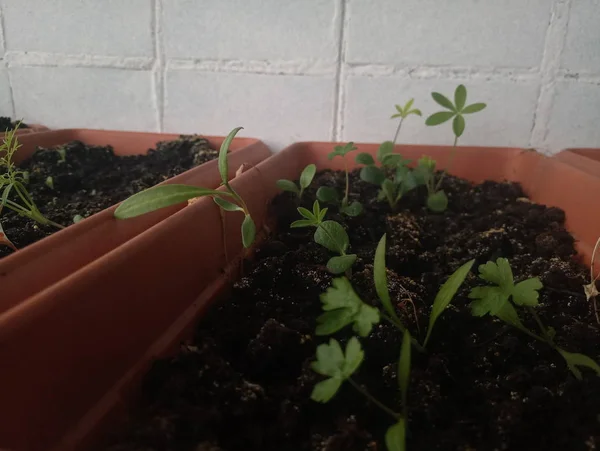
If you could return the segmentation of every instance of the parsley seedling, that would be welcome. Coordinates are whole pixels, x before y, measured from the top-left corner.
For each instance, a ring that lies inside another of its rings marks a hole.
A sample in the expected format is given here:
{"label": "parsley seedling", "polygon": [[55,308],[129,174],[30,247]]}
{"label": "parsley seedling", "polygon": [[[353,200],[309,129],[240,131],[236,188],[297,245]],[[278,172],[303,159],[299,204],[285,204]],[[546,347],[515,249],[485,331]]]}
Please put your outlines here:
{"label": "parsley seedling", "polygon": [[119,205],[114,213],[116,219],[126,219],[135,217],[163,208],[201,197],[208,196],[224,211],[234,212],[238,211],[243,213],[245,217],[242,223],[241,232],[243,246],[248,249],[254,241],[256,233],[256,227],[245,202],[229,183],[228,176],[228,164],[227,155],[231,142],[242,127],[238,127],[231,131],[221,145],[218,160],[218,167],[222,182],[223,191],[185,185],[172,184],[153,187],[131,196]]}
{"label": "parsley seedling", "polygon": [[432,190],[428,188],[428,192],[427,207],[436,212],[444,211],[447,207],[447,197],[443,190],[439,189],[447,170],[451,168],[458,141],[464,132],[466,125],[464,115],[478,112],[482,110],[486,107],[486,103],[476,103],[466,106],[467,90],[465,86],[461,84],[455,90],[453,103],[445,96],[437,92],[431,94],[434,101],[447,110],[434,113],[426,119],[426,125],[431,126],[436,126],[444,123],[452,119],[452,129],[455,137],[453,146],[447,166]]}
{"label": "parsley seedling", "polygon": [[276,182],[276,184],[281,190],[292,192],[297,194],[299,199],[301,199],[303,194],[304,190],[309,187],[312,182],[316,172],[316,165],[310,164],[305,167],[300,176],[299,185],[297,185],[292,181],[284,179],[281,179]]}
{"label": "parsley seedling", "polygon": [[[471,309],[473,316],[483,316],[488,315],[495,316],[510,325],[520,330],[531,337],[546,343],[557,351],[565,360],[569,369],[577,379],[582,379],[582,374],[578,366],[586,367],[593,370],[600,376],[600,366],[591,358],[582,354],[568,352],[557,346],[554,341],[555,329],[545,327],[535,309],[539,304],[539,291],[543,286],[538,277],[530,278],[515,284],[513,278],[513,274],[508,260],[504,258],[498,258],[496,263],[490,261],[479,267],[479,277],[489,283],[489,285],[472,288],[468,298],[472,298]],[[535,334],[524,325],[521,320],[515,306],[521,307],[527,310],[533,318],[540,330],[541,335]]]}
{"label": "parsley seedling", "polygon": [[349,203],[349,174],[347,162],[345,157],[348,153],[357,149],[352,141],[343,146],[335,146],[334,151],[328,154],[328,159],[331,160],[337,156],[339,156],[344,159],[345,173],[345,193],[343,199],[339,200],[339,195],[336,189],[331,187],[320,187],[317,192],[317,198],[323,202],[335,204],[340,204],[340,211],[345,214],[352,217],[360,215],[362,213],[363,209],[362,205],[356,201]]}
{"label": "parsley seedling", "polygon": [[[0,201],[0,214],[4,207],[12,210],[21,216],[24,216],[37,222],[43,225],[50,225],[60,229],[65,227],[48,219],[42,214],[36,205],[32,197],[25,187],[27,177],[25,172],[18,170],[13,161],[14,154],[21,147],[16,136],[16,132],[20,123],[14,129],[6,132],[4,136],[3,142],[0,146],[0,170],[4,172],[0,174],[0,190],[2,190]],[[1,242],[10,246],[8,238],[1,232],[6,239]]]}

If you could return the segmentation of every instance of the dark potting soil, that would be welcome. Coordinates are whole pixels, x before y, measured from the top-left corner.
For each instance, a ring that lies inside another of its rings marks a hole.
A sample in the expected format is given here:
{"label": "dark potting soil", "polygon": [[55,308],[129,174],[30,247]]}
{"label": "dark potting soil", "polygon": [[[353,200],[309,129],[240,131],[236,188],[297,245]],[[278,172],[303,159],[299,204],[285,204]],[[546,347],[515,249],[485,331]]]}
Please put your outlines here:
{"label": "dark potting soil", "polygon": [[[17,126],[18,122],[19,121],[12,121],[10,117],[8,117],[0,116],[0,132],[3,132],[12,130]],[[24,129],[29,128],[27,124],[21,122],[20,126],[19,124],[19,129]]]}
{"label": "dark potting soil", "polygon": [[[413,350],[409,392],[408,449],[412,451],[451,450],[591,450],[600,448],[600,378],[586,370],[582,381],[575,379],[557,351],[488,316],[479,319],[471,316],[467,295],[471,288],[482,284],[476,275],[477,265],[501,256],[509,259],[517,281],[537,275],[543,283],[538,311],[546,325],[554,327],[558,346],[600,360],[600,331],[582,289],[589,274],[575,259],[574,239],[564,228],[564,212],[530,202],[518,184],[487,182],[477,185],[449,176],[442,182],[449,199],[449,210],[437,215],[423,208],[425,193],[421,188],[406,195],[395,214],[375,200],[377,188],[361,181],[354,172],[351,178],[351,200],[361,200],[367,213],[354,219],[339,215],[333,206],[327,216],[347,227],[353,253],[360,255],[350,281],[365,302],[379,305],[372,281],[374,251],[382,233],[387,233],[388,284],[399,315],[421,343],[425,334],[432,302],[441,284],[462,264],[475,257],[476,264],[452,303],[437,322],[426,354]],[[271,205],[279,224],[278,231],[262,246],[243,277],[235,284],[231,297],[216,307],[199,323],[195,338],[183,345],[177,356],[157,361],[144,380],[142,398],[124,427],[108,440],[110,451],[188,450],[193,451],[341,451],[386,450],[383,437],[393,420],[346,383],[327,405],[311,401],[311,390],[322,378],[309,368],[317,346],[330,338],[314,336],[316,317],[322,312],[319,297],[331,284],[332,277],[324,267],[331,254],[312,241],[313,229],[289,229],[290,222],[298,218],[294,196],[283,193]],[[402,334],[383,321],[361,342],[367,356],[353,378],[393,409],[400,410],[400,398],[396,376]],[[343,187],[343,173],[320,172],[301,203],[309,208],[319,185]],[[343,344],[352,334],[350,326],[335,335]],[[534,323],[524,321],[530,329],[537,330]]]}
{"label": "dark potting soil", "polygon": [[[146,155],[116,156],[111,146],[89,146],[77,140],[61,146],[65,151],[65,161],[61,162],[58,147],[47,149],[39,148],[31,158],[21,164],[19,168],[29,173],[29,182],[26,186],[37,206],[46,218],[65,226],[72,224],[76,215],[87,217],[113,205],[138,192],[162,182],[191,168],[218,157],[218,151],[211,148],[207,140],[198,136],[182,136],[178,139],[156,143],[156,149],[150,149]],[[43,226],[34,221],[18,215],[5,207],[1,217],[3,229],[17,248],[21,248],[56,232],[58,228],[51,226]],[[12,249],[0,245],[0,257],[10,254]],[[52,176],[52,188],[47,185],[45,180]]]}

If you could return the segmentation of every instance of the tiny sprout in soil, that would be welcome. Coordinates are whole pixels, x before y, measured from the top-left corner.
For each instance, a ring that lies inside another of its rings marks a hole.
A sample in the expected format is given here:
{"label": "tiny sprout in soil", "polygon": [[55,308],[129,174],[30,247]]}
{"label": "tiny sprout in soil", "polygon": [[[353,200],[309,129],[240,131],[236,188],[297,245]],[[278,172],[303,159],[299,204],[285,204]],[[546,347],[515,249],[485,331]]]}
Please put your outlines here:
{"label": "tiny sprout in soil", "polygon": [[[600,366],[591,358],[582,354],[567,352],[555,344],[555,332],[553,328],[548,328],[544,326],[535,308],[539,306],[539,290],[543,288],[541,281],[536,277],[524,280],[515,284],[511,268],[507,259],[499,257],[495,263],[490,261],[479,267],[479,277],[490,284],[473,288],[468,297],[472,299],[471,308],[472,314],[479,317],[487,315],[494,316],[523,332],[533,338],[546,343],[557,351],[565,360],[569,369],[577,379],[582,379],[582,374],[578,366],[586,367],[596,372],[600,377]],[[541,335],[535,334],[524,325],[515,307],[519,307],[525,310],[531,315],[538,327]]]}
{"label": "tiny sprout in soil", "polygon": [[[1,192],[0,207],[0,214],[5,207],[14,211],[18,214],[33,220],[43,225],[50,225],[60,229],[65,227],[52,221],[43,216],[25,186],[27,182],[28,174],[22,171],[18,170],[13,161],[13,156],[20,146],[16,135],[18,125],[14,129],[6,132],[4,136],[3,142],[0,146],[0,188]],[[15,248],[0,228],[1,238],[0,243]],[[51,182],[49,186],[52,187],[52,180],[49,176]],[[46,183],[48,186],[48,179]]]}
{"label": "tiny sprout in soil", "polygon": [[590,283],[583,286],[586,297],[589,302],[593,303],[596,320],[598,324],[600,324],[600,320],[597,303],[597,299],[600,294],[597,287],[597,282],[600,277],[600,272],[595,277],[594,272],[594,268],[596,253],[600,247],[600,237],[596,243],[592,255],[590,265]]}
{"label": "tiny sprout in soil", "polygon": [[297,194],[299,199],[301,199],[303,194],[304,190],[309,187],[313,179],[316,172],[316,165],[310,164],[305,167],[300,176],[299,182],[299,186],[292,181],[283,179],[277,181],[277,185],[281,190],[292,192]]}
{"label": "tiny sprout in soil", "polygon": [[350,187],[349,182],[349,173],[346,159],[346,155],[350,152],[357,150],[352,141],[343,146],[340,145],[335,147],[333,152],[328,155],[329,160],[331,160],[337,156],[339,156],[344,159],[345,171],[345,191],[344,196],[340,201],[338,192],[334,188],[328,187],[320,187],[317,192],[317,198],[322,202],[334,204],[340,204],[340,211],[345,214],[352,217],[360,215],[364,209],[358,201],[349,202],[349,191]]}
{"label": "tiny sprout in soil", "polygon": [[241,227],[241,235],[244,248],[250,247],[254,241],[256,233],[256,227],[245,202],[229,183],[228,176],[228,164],[227,155],[231,142],[242,127],[238,127],[230,132],[220,147],[218,161],[218,167],[224,191],[177,184],[156,186],[136,194],[127,199],[119,205],[114,214],[117,219],[126,219],[135,217],[163,208],[201,197],[208,196],[223,210],[233,212],[238,211],[243,213],[245,217]]}

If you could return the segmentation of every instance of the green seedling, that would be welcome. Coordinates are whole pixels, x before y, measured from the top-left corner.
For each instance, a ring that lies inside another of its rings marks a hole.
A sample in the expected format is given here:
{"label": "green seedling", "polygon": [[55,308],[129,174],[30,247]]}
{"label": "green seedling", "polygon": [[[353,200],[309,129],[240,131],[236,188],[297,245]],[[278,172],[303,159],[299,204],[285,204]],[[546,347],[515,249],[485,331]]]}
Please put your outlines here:
{"label": "green seedling", "polygon": [[241,228],[242,243],[245,248],[249,248],[254,241],[256,233],[256,227],[245,202],[229,183],[228,178],[228,163],[227,156],[231,142],[242,127],[238,127],[231,131],[221,145],[218,160],[218,167],[224,190],[216,190],[192,186],[175,184],[155,186],[134,195],[125,200],[115,211],[114,216],[118,219],[126,219],[136,217],[160,209],[198,198],[208,196],[224,211],[233,212],[239,211],[245,215]]}
{"label": "green seedling", "polygon": [[310,186],[315,175],[316,171],[316,165],[310,164],[305,167],[300,176],[299,185],[297,185],[292,181],[284,179],[279,180],[275,183],[281,190],[292,192],[298,195],[298,198],[301,199],[303,194],[304,190]]}
{"label": "green seedling", "polygon": [[26,179],[25,173],[17,169],[13,161],[14,154],[20,147],[16,135],[18,129],[18,125],[14,129],[5,133],[3,142],[0,146],[0,172],[0,189],[2,193],[0,200],[0,213],[4,207],[12,210],[18,214],[33,220],[43,225],[50,225],[61,229],[65,227],[48,219],[40,212],[33,199],[25,187]]}
{"label": "green seedling", "polygon": [[62,146],[58,146],[60,147],[56,147],[55,149],[59,156],[59,160],[58,162],[59,164],[67,162],[66,161],[66,149]]}
{"label": "green seedling", "polygon": [[293,222],[290,226],[291,228],[312,227],[310,226],[317,227],[322,223],[325,216],[328,210],[327,208],[321,209],[320,205],[318,200],[315,200],[313,204],[312,212],[305,208],[299,206],[297,210],[304,219],[298,220]]}
{"label": "green seedling", "polygon": [[[591,358],[582,354],[568,352],[556,345],[554,340],[555,332],[553,328],[546,328],[535,309],[539,304],[539,290],[544,287],[537,276],[514,284],[512,268],[506,258],[498,258],[495,263],[490,261],[479,267],[479,277],[488,283],[488,285],[473,288],[468,297],[472,299],[471,310],[473,315],[481,317],[487,315],[494,316],[514,327],[533,338],[546,343],[553,348],[564,358],[569,369],[577,379],[582,379],[582,373],[578,367],[586,367],[594,371],[600,376],[600,366]],[[515,307],[519,307],[526,310],[532,317],[540,330],[540,336],[531,331],[523,324]]]}
{"label": "green seedling", "polygon": [[411,109],[415,100],[411,98],[405,105],[403,108],[399,105],[395,105],[397,112],[390,117],[393,119],[400,118],[398,125],[396,129],[393,141],[394,145],[396,143],[404,120],[410,115],[412,114],[416,115],[420,117],[422,116],[422,112],[418,109]]}
{"label": "green seedling", "polygon": [[597,287],[597,282],[600,277],[600,271],[598,275],[594,276],[594,266],[596,253],[600,246],[600,237],[596,243],[592,254],[590,266],[590,283],[583,286],[586,297],[589,302],[593,303],[596,320],[599,325],[600,323],[600,318],[598,312],[597,299],[600,294]]}
{"label": "green seedling", "polygon": [[447,196],[443,190],[438,189],[438,185],[436,182],[435,173],[436,161],[427,156],[424,156],[418,160],[417,166],[413,172],[417,184],[426,186],[428,194],[427,197],[426,204],[429,209],[434,212],[442,212],[446,210],[448,203]]}
{"label": "green seedling", "polygon": [[73,218],[73,223],[76,224],[83,220],[85,218],[81,215],[75,215]]}
{"label": "green seedling", "polygon": [[49,188],[53,190],[54,190],[54,185],[53,178],[52,176],[48,176],[45,181],[45,185]]}
{"label": "green seedling", "polygon": [[340,205],[340,211],[345,214],[352,217],[360,215],[362,213],[363,209],[362,205],[356,201],[349,203],[349,174],[347,162],[345,157],[348,153],[357,149],[352,141],[343,146],[335,146],[334,151],[328,154],[328,159],[331,160],[337,156],[342,157],[344,161],[345,173],[345,191],[344,196],[340,201],[339,195],[336,189],[331,187],[320,187],[317,192],[317,198],[322,202]]}
{"label": "green seedling", "polygon": [[431,126],[435,126],[440,125],[452,119],[452,129],[455,137],[452,150],[446,168],[437,182],[428,188],[428,193],[427,206],[433,211],[439,212],[445,210],[447,206],[447,198],[445,193],[439,189],[447,170],[451,168],[458,141],[464,132],[466,125],[464,115],[476,113],[482,110],[486,107],[486,103],[474,103],[466,106],[467,90],[465,86],[461,84],[455,90],[453,103],[445,96],[437,92],[432,93],[433,100],[447,110],[434,113],[426,119],[426,125]]}
{"label": "green seedling", "polygon": [[[379,146],[376,157],[382,168],[377,167],[375,161],[371,155],[367,153],[360,153],[356,158],[356,163],[366,165],[361,169],[360,176],[363,181],[380,186],[380,190],[377,197],[379,201],[387,200],[392,210],[395,210],[398,202],[404,194],[413,189],[417,186],[417,182],[412,172],[407,165],[410,161],[403,158],[400,154],[394,153],[394,143],[390,141],[386,141]],[[387,177],[386,173],[392,173],[391,177]]]}

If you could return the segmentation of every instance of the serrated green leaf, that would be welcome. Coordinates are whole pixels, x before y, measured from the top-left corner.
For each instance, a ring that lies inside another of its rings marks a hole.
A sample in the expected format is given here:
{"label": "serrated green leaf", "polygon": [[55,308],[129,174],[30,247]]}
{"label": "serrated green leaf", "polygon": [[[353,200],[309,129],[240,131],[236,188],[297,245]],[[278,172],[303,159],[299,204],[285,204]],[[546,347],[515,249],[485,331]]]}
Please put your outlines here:
{"label": "serrated green leaf", "polygon": [[328,311],[344,308],[346,308],[350,310],[352,314],[357,313],[362,302],[359,296],[357,295],[348,279],[344,277],[332,279],[332,286],[327,288],[326,292],[320,295],[323,310]]}
{"label": "serrated green leaf", "polygon": [[407,407],[407,396],[410,377],[411,359],[411,335],[407,329],[404,330],[401,352],[398,365],[398,381],[402,397],[403,406]]}
{"label": "serrated green leaf", "polygon": [[475,261],[474,259],[473,259],[459,267],[440,288],[435,298],[429,320],[429,325],[423,347],[426,347],[436,321],[451,302],[460,287],[469,273]]}
{"label": "serrated green leaf", "polygon": [[344,364],[342,370],[342,374],[345,379],[349,378],[359,367],[362,362],[364,358],[364,352],[359,341],[356,337],[351,337],[346,345],[345,354]]}
{"label": "serrated green leaf", "polygon": [[389,293],[387,283],[387,274],[385,257],[386,251],[386,234],[384,234],[380,240],[376,249],[374,260],[374,283],[377,294],[385,310],[398,324],[402,324],[402,323],[395,310],[393,307]]}
{"label": "serrated green leaf", "polygon": [[357,201],[353,201],[351,204],[344,206],[340,208],[340,211],[348,216],[353,217],[359,216],[363,211],[363,207],[361,203]]}
{"label": "serrated green leaf", "polygon": [[564,350],[560,348],[557,348],[558,351],[565,360],[570,371],[574,374],[577,379],[582,380],[582,374],[578,367],[584,367],[593,370],[597,376],[600,376],[600,366],[591,358],[583,354],[577,353],[572,353]]}
{"label": "serrated green leaf", "polygon": [[359,310],[359,313],[355,315],[354,320],[353,330],[362,337],[366,337],[371,333],[372,327],[380,321],[380,317],[379,310],[369,305],[362,303]]}
{"label": "serrated green leaf", "polygon": [[512,299],[515,304],[533,307],[539,305],[538,299],[539,295],[538,290],[544,287],[539,278],[535,277],[520,282],[515,285],[512,290]]}
{"label": "serrated green leaf", "polygon": [[318,200],[322,202],[329,203],[339,203],[339,195],[336,189],[331,187],[321,186],[317,191],[316,195]]}
{"label": "serrated green leaf", "polygon": [[488,314],[495,316],[508,302],[509,294],[505,293],[500,287],[488,286],[484,286],[480,287],[474,287],[471,291],[468,297],[475,300],[470,304],[472,315],[475,316],[484,316]]}
{"label": "serrated green leaf", "polygon": [[219,197],[213,197],[213,201],[221,208],[226,211],[232,212],[237,211],[243,211],[243,209],[239,206],[233,203],[223,199]]}
{"label": "serrated green leaf", "polygon": [[323,221],[317,228],[314,235],[314,241],[331,251],[336,252],[340,254],[344,254],[349,244],[349,239],[347,233],[343,227],[338,222],[327,220],[329,221]]}
{"label": "serrated green leaf", "polygon": [[389,427],[387,431],[385,436],[385,440],[387,451],[406,451],[406,423],[404,418],[399,418],[397,422],[393,425]]}
{"label": "serrated green leaf", "polygon": [[460,112],[463,108],[465,106],[467,95],[467,91],[465,86],[461,84],[456,88],[454,95],[456,111]]}
{"label": "serrated green leaf", "polygon": [[208,196],[229,196],[227,192],[185,185],[175,184],[155,186],[135,194],[124,201],[118,206],[114,213],[115,218],[120,219],[126,219],[135,217],[163,208],[178,204],[197,197]]}
{"label": "serrated green leaf", "polygon": [[335,310],[328,311],[317,317],[317,326],[315,332],[316,336],[323,336],[330,335],[353,323],[354,319],[354,314],[348,309],[343,308]]}
{"label": "serrated green leaf", "polygon": [[510,295],[514,283],[512,271],[509,262],[506,258],[498,258],[495,263],[491,261],[489,261],[484,264],[479,266],[479,277],[484,280],[491,282],[499,286],[508,295]]}
{"label": "serrated green leaf", "polygon": [[358,164],[362,164],[367,166],[374,165],[375,161],[371,155],[367,153],[363,152],[364,153],[360,153],[356,156],[355,161]]}
{"label": "serrated green leaf", "polygon": [[315,221],[306,219],[301,219],[303,220],[297,220],[293,222],[290,224],[290,228],[300,228],[305,227],[316,226],[316,225]]}
{"label": "serrated green leaf", "polygon": [[425,122],[427,126],[436,126],[446,122],[456,115],[454,112],[447,111],[442,111],[433,114],[428,117]]}
{"label": "serrated green leaf", "polygon": [[462,110],[462,114],[472,114],[480,111],[487,107],[485,103],[475,103],[466,107]]}
{"label": "serrated green leaf", "polygon": [[389,154],[393,153],[394,149],[394,143],[391,141],[384,141],[379,147],[377,153],[377,160],[381,162],[382,162],[384,157]]}
{"label": "serrated green leaf", "polygon": [[316,354],[317,361],[312,362],[311,367],[316,373],[326,376],[336,376],[341,375],[341,371],[345,358],[341,347],[338,341],[332,338],[328,344],[322,344],[317,347]]}
{"label": "serrated green leaf", "polygon": [[357,150],[357,148],[355,147],[353,142],[350,142],[346,144],[342,146],[342,145],[335,146],[334,151],[328,154],[328,159],[331,160],[336,156],[344,156],[348,153],[352,151]]}
{"label": "serrated green leaf", "polygon": [[237,127],[230,132],[221,145],[219,152],[218,163],[218,167],[221,178],[223,185],[228,185],[228,164],[227,155],[230,146],[235,136],[244,127]]}
{"label": "serrated green leaf", "polygon": [[441,190],[431,194],[427,198],[427,207],[433,212],[439,213],[445,211],[448,205],[448,201],[445,191]]}
{"label": "serrated green leaf", "polygon": [[343,274],[347,270],[352,267],[357,258],[357,254],[347,254],[349,255],[335,256],[329,259],[326,266],[329,271],[334,274]]}
{"label": "serrated green leaf", "polygon": [[338,378],[329,378],[315,384],[315,385],[311,394],[311,399],[316,402],[326,403],[332,399],[340,388],[342,384],[342,380]]}
{"label": "serrated green leaf", "polygon": [[310,185],[316,173],[316,165],[314,164],[310,164],[305,167],[300,176],[300,178],[299,182],[301,187],[305,189],[306,188]]}
{"label": "serrated green leaf", "polygon": [[433,100],[441,106],[448,109],[452,112],[456,112],[455,108],[451,101],[446,97],[440,93],[436,92],[432,92],[431,96],[432,96]]}
{"label": "serrated green leaf", "polygon": [[280,189],[284,191],[292,192],[298,194],[300,191],[296,184],[293,182],[289,180],[281,179],[276,182],[276,186]]}
{"label": "serrated green leaf", "polygon": [[360,177],[363,181],[377,185],[381,185],[385,179],[385,175],[381,169],[375,166],[366,166],[361,169],[360,173]]}
{"label": "serrated green leaf", "polygon": [[256,233],[256,227],[254,222],[250,215],[246,215],[243,222],[241,227],[242,239],[243,244],[244,248],[249,248],[254,241]]}
{"label": "serrated green leaf", "polygon": [[453,122],[453,131],[456,137],[460,137],[463,133],[465,128],[465,121],[463,116],[459,114],[454,117]]}

